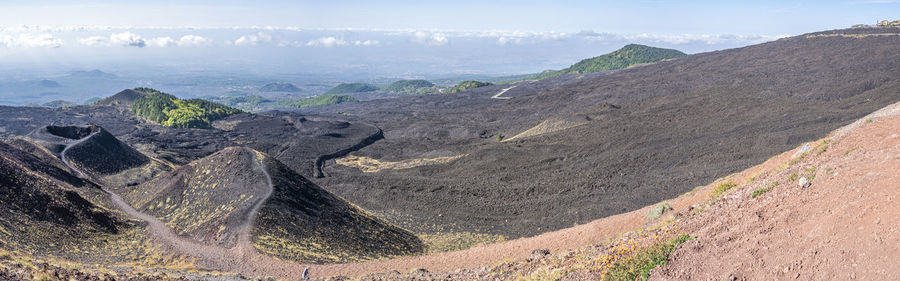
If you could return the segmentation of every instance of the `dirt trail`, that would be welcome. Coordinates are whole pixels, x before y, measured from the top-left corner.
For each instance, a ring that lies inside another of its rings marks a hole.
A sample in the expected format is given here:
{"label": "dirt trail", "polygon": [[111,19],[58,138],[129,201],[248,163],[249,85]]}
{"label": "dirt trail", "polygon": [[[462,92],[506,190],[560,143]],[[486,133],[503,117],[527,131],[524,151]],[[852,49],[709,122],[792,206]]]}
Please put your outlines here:
{"label": "dirt trail", "polygon": [[[200,243],[178,236],[171,228],[154,216],[138,211],[125,201],[121,196],[101,185],[102,190],[108,193],[115,206],[131,217],[144,221],[148,224],[149,234],[158,242],[166,246],[171,250],[181,254],[195,258],[199,266],[212,269],[243,273],[250,276],[260,275],[286,277],[293,277],[300,276],[303,266],[297,264],[287,263],[258,253],[250,241],[250,234],[255,217],[264,202],[271,196],[273,189],[272,179],[261,160],[256,157],[256,152],[249,148],[245,148],[250,153],[249,157],[254,157],[253,161],[255,168],[265,175],[268,185],[267,191],[254,205],[248,214],[245,223],[240,226],[238,232],[239,236],[237,245],[229,249]],[[91,135],[69,144],[61,153],[60,157],[63,163],[83,178],[88,178],[85,173],[74,167],[66,157],[66,151],[88,139]]]}
{"label": "dirt trail", "polygon": [[252,242],[250,236],[255,218],[262,206],[271,196],[274,191],[274,186],[271,176],[264,166],[263,159],[260,159],[256,151],[247,147],[243,148],[254,158],[254,168],[259,170],[265,176],[268,187],[265,194],[258,200],[248,212],[244,222],[238,229],[238,240],[235,247],[242,253],[249,253],[257,251],[252,245]]}
{"label": "dirt trail", "polygon": [[[196,258],[199,267],[239,273],[250,276],[273,276],[283,278],[301,278],[303,270],[308,266],[310,277],[335,276],[359,276],[364,274],[394,270],[406,272],[414,268],[423,268],[433,271],[447,271],[463,268],[469,268],[494,265],[506,261],[523,259],[529,257],[533,249],[549,249],[552,253],[602,242],[623,232],[641,227],[645,224],[644,216],[650,207],[597,220],[590,223],[531,237],[471,248],[466,250],[384,260],[342,264],[311,265],[286,262],[259,253],[252,245],[249,234],[252,229],[252,218],[257,213],[265,197],[255,204],[247,222],[239,231],[239,240],[236,247],[228,249],[199,243],[179,236],[163,222],[151,215],[143,213],[135,209],[114,192],[102,187],[110,196],[115,205],[130,216],[147,222],[150,235],[160,243],[181,254]],[[668,202],[675,208],[683,208],[700,201],[706,197],[695,194],[680,197]],[[264,172],[270,187],[266,197],[271,196],[272,181],[263,163],[255,162],[257,168]],[[74,169],[65,158],[61,157],[65,163]],[[79,174],[84,174],[76,169]]]}
{"label": "dirt trail", "polygon": [[501,95],[514,88],[518,86],[519,85],[516,85],[506,88],[503,89],[493,96],[490,98],[495,99],[510,99],[513,97],[501,97]]}
{"label": "dirt trail", "polygon": [[100,131],[96,131],[82,138],[69,143],[66,146],[60,153],[60,159],[71,171],[76,173],[78,177],[84,179],[88,179],[87,175],[75,167],[68,161],[66,157],[66,153],[69,149],[78,145],[89,139]]}

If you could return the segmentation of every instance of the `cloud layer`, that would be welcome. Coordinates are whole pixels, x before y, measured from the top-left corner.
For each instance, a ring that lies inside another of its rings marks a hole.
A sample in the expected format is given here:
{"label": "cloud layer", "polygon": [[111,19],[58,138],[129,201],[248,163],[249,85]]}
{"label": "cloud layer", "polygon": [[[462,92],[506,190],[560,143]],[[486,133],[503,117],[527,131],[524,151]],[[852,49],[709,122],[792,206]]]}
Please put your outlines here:
{"label": "cloud layer", "polygon": [[[32,26],[0,27],[0,47],[13,48],[60,48],[71,44],[92,47],[160,48],[167,47],[243,47],[266,46],[297,48],[312,47],[329,48],[349,46],[369,47],[411,44],[426,48],[447,46],[458,39],[465,44],[478,42],[503,46],[553,44],[590,44],[601,43],[616,44],[623,43],[661,44],[675,47],[690,44],[724,45],[735,46],[753,44],[774,40],[785,36],[710,34],[617,34],[586,30],[574,33],[558,32],[498,31],[474,31],[354,29],[350,28],[332,29],[302,29],[293,27],[136,27],[86,26],[66,26],[62,27]],[[152,37],[145,37],[140,33],[156,35]],[[176,34],[187,31],[193,34]]]}
{"label": "cloud layer", "polygon": [[210,45],[211,41],[203,37],[194,35],[185,35],[176,40],[168,36],[164,37],[144,38],[136,34],[130,32],[112,33],[109,37],[99,36],[91,36],[78,39],[79,44],[89,46],[118,46],[143,48],[148,46],[157,47],[193,47]]}
{"label": "cloud layer", "polygon": [[62,40],[55,38],[50,34],[46,33],[37,34],[27,33],[22,33],[15,35],[6,35],[0,34],[0,47],[15,48],[56,48],[61,47],[63,43]]}

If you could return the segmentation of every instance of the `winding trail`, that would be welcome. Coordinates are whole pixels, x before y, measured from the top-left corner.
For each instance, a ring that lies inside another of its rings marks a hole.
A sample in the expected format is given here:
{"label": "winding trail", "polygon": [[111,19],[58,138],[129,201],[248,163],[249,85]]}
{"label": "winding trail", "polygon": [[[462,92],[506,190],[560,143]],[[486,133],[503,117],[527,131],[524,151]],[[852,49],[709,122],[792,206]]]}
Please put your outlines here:
{"label": "winding trail", "polygon": [[[271,177],[262,161],[252,149],[244,148],[250,153],[249,157],[253,157],[254,168],[262,172],[266,179],[268,187],[265,194],[255,203],[248,213],[244,223],[238,228],[238,243],[230,249],[200,243],[178,236],[174,230],[155,217],[137,210],[130,205],[120,196],[113,191],[100,184],[101,189],[108,194],[116,207],[130,216],[143,221],[147,223],[150,236],[173,251],[196,259],[199,266],[210,269],[236,272],[248,275],[269,275],[294,278],[302,275],[302,270],[305,266],[282,261],[260,254],[252,245],[250,234],[255,217],[264,203],[271,195],[274,189]],[[68,144],[60,154],[60,158],[67,167],[84,179],[91,179],[88,175],[71,164],[66,155],[69,149],[78,145],[90,138],[93,134]]]}
{"label": "winding trail", "polygon": [[501,97],[501,95],[514,88],[518,86],[519,85],[516,85],[506,88],[503,89],[493,96],[492,95],[491,99],[504,99],[502,100],[512,99],[512,97]]}
{"label": "winding trail", "polygon": [[[197,267],[208,269],[240,273],[246,276],[270,276],[287,279],[300,279],[304,277],[304,270],[308,268],[309,276],[313,278],[329,276],[357,276],[391,270],[406,272],[413,268],[424,268],[430,271],[449,271],[465,268],[492,266],[508,261],[520,260],[529,257],[533,249],[549,249],[552,253],[604,242],[624,231],[644,226],[646,213],[650,207],[646,207],[635,211],[599,219],[589,223],[536,236],[476,247],[459,251],[353,263],[316,265],[286,262],[260,253],[253,247],[250,238],[253,220],[263,203],[272,193],[272,180],[260,158],[255,160],[256,168],[264,173],[270,187],[266,197],[259,200],[249,212],[247,221],[239,230],[238,244],[231,248],[226,248],[199,243],[177,235],[171,228],[154,216],[136,210],[117,194],[101,185],[102,189],[109,194],[115,206],[130,216],[147,222],[149,235],[158,243],[169,248],[175,253],[195,258]],[[668,201],[676,209],[683,208],[705,199],[705,193],[695,193]],[[77,141],[67,146],[61,156],[64,163],[79,174],[85,175],[69,163],[64,152],[81,141]]]}

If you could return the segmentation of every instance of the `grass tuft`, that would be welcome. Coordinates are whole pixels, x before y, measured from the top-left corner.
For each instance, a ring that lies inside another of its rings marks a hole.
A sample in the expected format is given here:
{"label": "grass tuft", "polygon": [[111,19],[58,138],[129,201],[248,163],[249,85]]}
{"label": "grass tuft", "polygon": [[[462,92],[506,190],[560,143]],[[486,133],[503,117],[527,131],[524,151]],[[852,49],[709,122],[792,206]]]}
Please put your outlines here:
{"label": "grass tuft", "polygon": [[648,280],[650,270],[658,266],[667,264],[671,253],[681,244],[694,238],[686,234],[682,234],[667,242],[661,242],[642,250],[630,257],[617,262],[611,266],[604,280],[626,280],[630,281],[637,280]]}
{"label": "grass tuft", "polygon": [[751,198],[755,198],[769,191],[779,184],[778,183],[777,181],[772,184],[772,185],[760,188],[753,190],[751,194]]}
{"label": "grass tuft", "polygon": [[710,192],[709,196],[712,198],[717,198],[719,197],[729,190],[737,186],[736,185],[736,184],[730,181],[725,181],[717,186]]}

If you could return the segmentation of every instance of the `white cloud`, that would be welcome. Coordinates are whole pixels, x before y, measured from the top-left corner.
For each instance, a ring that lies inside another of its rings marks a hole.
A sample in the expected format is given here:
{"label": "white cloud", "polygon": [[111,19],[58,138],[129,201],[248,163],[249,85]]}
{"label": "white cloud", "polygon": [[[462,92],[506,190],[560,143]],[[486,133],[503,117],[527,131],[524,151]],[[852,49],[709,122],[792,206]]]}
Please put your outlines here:
{"label": "white cloud", "polygon": [[354,45],[361,46],[375,46],[379,45],[379,41],[375,40],[367,40],[363,41],[354,41]]}
{"label": "white cloud", "polygon": [[90,36],[92,37],[81,38],[78,40],[80,44],[90,46],[103,46],[108,45],[109,40],[108,37],[100,36]]}
{"label": "white cloud", "polygon": [[323,37],[317,39],[311,40],[305,44],[307,45],[305,46],[317,46],[328,47],[341,46],[349,44],[347,41],[333,37]]}
{"label": "white cloud", "polygon": [[15,36],[11,35],[0,35],[0,46],[10,47],[12,48],[16,47],[29,48],[57,48],[62,46],[62,40],[55,38],[50,34],[44,33],[40,34],[22,33]]}
{"label": "white cloud", "polygon": [[723,44],[755,44],[775,40],[784,37],[784,35],[778,36],[754,35],[743,35],[721,34],[717,35],[707,34],[632,34],[619,36],[626,41],[635,41],[657,43],[663,43],[676,45],[701,43],[710,45]]}
{"label": "white cloud", "polygon": [[124,32],[118,33],[111,34],[109,40],[109,44],[117,46],[128,46],[142,48],[146,46],[147,42],[140,36],[130,32]]}
{"label": "white cloud", "polygon": [[206,38],[200,36],[192,35],[184,35],[177,41],[177,45],[181,47],[189,47],[206,46],[210,45],[212,41]]}
{"label": "white cloud", "polygon": [[159,47],[165,47],[176,46],[176,41],[174,40],[170,37],[156,37],[158,38],[153,38],[145,40],[146,44],[150,46]]}
{"label": "white cloud", "polygon": [[438,32],[416,31],[413,35],[413,42],[424,44],[432,46],[440,46],[448,44],[449,40],[446,34]]}
{"label": "white cloud", "polygon": [[252,46],[261,44],[265,43],[269,43],[273,41],[272,35],[262,32],[258,32],[258,33],[240,37],[233,42],[234,45],[239,46]]}
{"label": "white cloud", "polygon": [[187,47],[204,46],[212,44],[210,40],[200,36],[192,35],[186,35],[177,40],[169,36],[150,38],[144,38],[136,34],[129,32],[123,32],[121,33],[112,33],[109,37],[99,36],[92,36],[78,39],[78,42],[83,45],[90,46],[116,46],[137,47],[141,48],[149,46],[154,47]]}
{"label": "white cloud", "polygon": [[375,46],[379,45],[379,41],[375,40],[367,40],[363,41],[359,40],[351,41],[347,41],[341,38],[331,37],[323,37],[308,41],[304,46],[310,46],[329,47],[353,45],[356,46]]}

